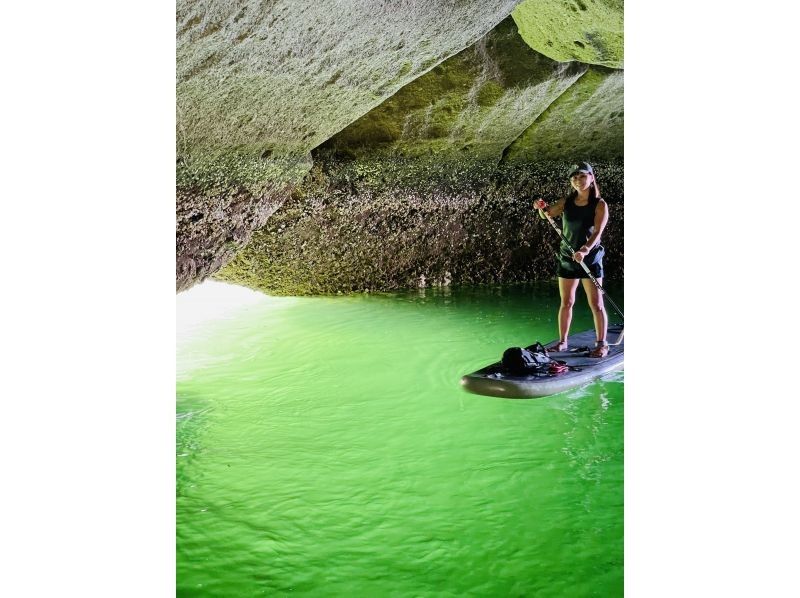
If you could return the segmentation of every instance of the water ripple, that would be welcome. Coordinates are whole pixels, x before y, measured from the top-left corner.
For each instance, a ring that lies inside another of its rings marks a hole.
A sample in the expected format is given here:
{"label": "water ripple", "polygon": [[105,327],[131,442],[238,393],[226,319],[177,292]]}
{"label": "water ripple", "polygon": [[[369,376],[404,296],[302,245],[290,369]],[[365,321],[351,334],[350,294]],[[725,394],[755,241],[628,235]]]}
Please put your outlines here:
{"label": "water ripple", "polygon": [[[553,287],[532,291],[423,293],[296,300],[276,311],[266,306],[230,321],[184,356],[195,361],[178,383],[178,591],[194,595],[253,595],[264,594],[353,595],[620,595],[622,586],[622,404],[624,380],[619,373],[582,389],[536,401],[506,401],[465,394],[457,383],[463,374],[500,357],[504,348],[552,338]],[[590,326],[590,314],[576,313],[576,325]]]}

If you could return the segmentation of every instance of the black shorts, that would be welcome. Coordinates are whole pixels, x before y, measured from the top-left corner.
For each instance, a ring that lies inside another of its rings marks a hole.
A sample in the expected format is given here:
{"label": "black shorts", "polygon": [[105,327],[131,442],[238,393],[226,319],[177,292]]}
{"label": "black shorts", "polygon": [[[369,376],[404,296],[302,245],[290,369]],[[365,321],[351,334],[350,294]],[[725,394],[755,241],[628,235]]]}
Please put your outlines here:
{"label": "black shorts", "polygon": [[[570,265],[567,264],[560,259],[557,270],[557,276],[561,278],[570,279],[577,279],[590,278],[579,263],[573,261]],[[589,270],[595,278],[603,278],[603,268],[602,261],[598,261],[591,265],[587,264]]]}
{"label": "black shorts", "polygon": [[[568,279],[581,279],[589,277],[581,265],[570,257],[559,254],[557,273],[557,277]],[[604,248],[600,245],[587,255],[584,261],[592,275],[596,278],[603,278],[603,266]]]}

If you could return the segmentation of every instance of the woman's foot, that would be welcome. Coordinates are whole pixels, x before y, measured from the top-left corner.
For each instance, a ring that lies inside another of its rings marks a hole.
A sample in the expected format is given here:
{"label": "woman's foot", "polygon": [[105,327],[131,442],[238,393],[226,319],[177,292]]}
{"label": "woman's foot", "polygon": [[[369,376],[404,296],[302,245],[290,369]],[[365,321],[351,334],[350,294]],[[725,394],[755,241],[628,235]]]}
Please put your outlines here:
{"label": "woman's foot", "polygon": [[609,351],[609,344],[605,341],[597,341],[596,347],[589,352],[589,357],[596,358],[602,358],[607,356]]}
{"label": "woman's foot", "polygon": [[568,345],[567,341],[559,341],[545,349],[549,352],[562,352],[568,350]]}

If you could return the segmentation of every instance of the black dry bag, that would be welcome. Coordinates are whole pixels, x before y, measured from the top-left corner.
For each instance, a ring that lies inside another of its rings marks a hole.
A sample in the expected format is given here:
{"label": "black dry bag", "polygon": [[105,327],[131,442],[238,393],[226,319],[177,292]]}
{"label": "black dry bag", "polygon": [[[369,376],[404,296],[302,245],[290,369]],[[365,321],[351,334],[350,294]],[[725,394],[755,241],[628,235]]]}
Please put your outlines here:
{"label": "black dry bag", "polygon": [[523,349],[519,347],[512,347],[503,351],[503,367],[511,374],[523,375],[535,372],[539,366],[537,359],[537,355],[527,349]]}
{"label": "black dry bag", "polygon": [[551,361],[541,344],[537,343],[527,348],[513,347],[506,349],[502,358],[502,365],[511,375],[522,375],[534,373],[546,366]]}

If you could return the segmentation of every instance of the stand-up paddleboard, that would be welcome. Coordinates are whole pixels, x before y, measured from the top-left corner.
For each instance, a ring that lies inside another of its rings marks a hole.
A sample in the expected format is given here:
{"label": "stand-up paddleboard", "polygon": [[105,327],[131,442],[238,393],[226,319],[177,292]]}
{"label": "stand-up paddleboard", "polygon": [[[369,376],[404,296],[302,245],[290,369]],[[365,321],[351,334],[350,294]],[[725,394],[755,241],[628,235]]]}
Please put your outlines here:
{"label": "stand-up paddleboard", "polygon": [[[499,361],[461,378],[461,384],[467,391],[478,394],[506,398],[534,398],[547,396],[582,386],[603,375],[623,368],[624,342],[609,347],[608,355],[603,358],[593,358],[588,356],[588,352],[594,347],[596,337],[594,329],[568,336],[569,350],[562,352],[549,352],[548,356],[552,359],[565,362],[569,367],[568,371],[558,374],[511,375]],[[608,341],[614,343],[624,328],[620,325],[612,325],[608,327]],[[556,343],[552,341],[548,346]]]}

